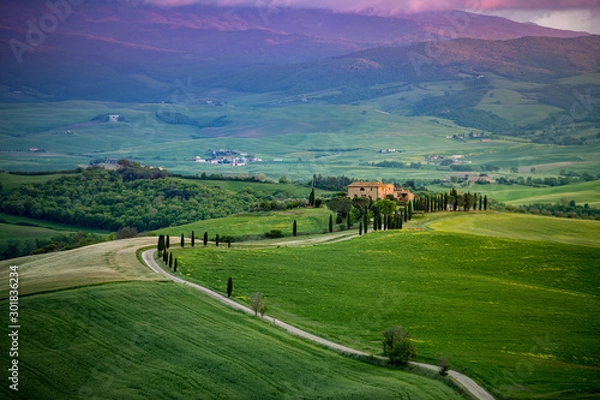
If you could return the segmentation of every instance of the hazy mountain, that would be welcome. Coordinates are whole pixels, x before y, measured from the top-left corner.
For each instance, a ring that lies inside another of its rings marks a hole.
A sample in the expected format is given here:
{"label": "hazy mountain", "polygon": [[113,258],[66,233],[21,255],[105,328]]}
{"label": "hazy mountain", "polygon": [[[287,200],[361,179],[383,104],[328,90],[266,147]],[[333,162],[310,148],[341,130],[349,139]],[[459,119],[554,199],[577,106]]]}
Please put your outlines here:
{"label": "hazy mountain", "polygon": [[[503,63],[510,70],[512,63],[530,62],[527,55],[511,61],[504,51],[515,53],[513,48],[503,49],[501,44],[488,45],[477,41],[446,44],[449,36],[493,40],[533,36],[568,38],[585,34],[545,28],[530,24],[520,24],[501,18],[459,12],[419,14],[404,18],[386,18],[318,10],[266,8],[225,8],[198,6],[166,8],[131,2],[85,2],[68,10],[50,10],[44,1],[30,0],[21,2],[3,2],[0,6],[0,84],[7,87],[2,100],[7,101],[40,99],[44,100],[87,99],[122,101],[161,101],[171,91],[177,80],[191,80],[211,87],[223,85],[244,90],[244,80],[271,74],[274,79],[266,78],[269,89],[276,81],[285,88],[295,84],[291,72],[300,71],[298,79],[314,79],[310,72],[342,64],[342,69],[330,71],[340,76],[322,78],[345,81],[354,78],[351,72],[366,69],[380,70],[375,65],[354,60],[363,57],[399,62],[398,55],[409,48],[377,50],[366,49],[410,45],[425,41],[440,43],[452,50],[434,61],[448,67],[454,62],[467,62],[462,55],[480,63],[507,58]],[[548,55],[539,53],[553,62],[551,41]],[[399,67],[391,67],[378,72],[384,75]],[[265,82],[263,78],[251,83],[254,87]],[[492,48],[502,54],[485,52],[486,48]],[[557,67],[573,68],[568,62]],[[353,54],[365,50],[364,56]],[[373,81],[388,80],[384,76]],[[455,52],[459,58],[453,61]]]}

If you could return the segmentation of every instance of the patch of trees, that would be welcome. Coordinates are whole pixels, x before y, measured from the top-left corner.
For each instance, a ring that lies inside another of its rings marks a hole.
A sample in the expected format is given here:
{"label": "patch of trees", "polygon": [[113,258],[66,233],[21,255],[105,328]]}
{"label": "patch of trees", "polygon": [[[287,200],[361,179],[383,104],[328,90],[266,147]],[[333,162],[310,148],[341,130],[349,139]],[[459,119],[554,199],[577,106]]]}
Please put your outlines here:
{"label": "patch of trees", "polygon": [[512,205],[506,206],[506,209],[511,212],[521,213],[525,214],[526,213],[535,215],[552,216],[562,218],[575,218],[600,220],[600,210],[589,207],[589,204],[579,205],[573,200],[569,201],[565,198],[563,198],[555,204],[544,204],[538,203],[526,205],[522,205],[518,207],[510,206]]}
{"label": "patch of trees", "polygon": [[272,200],[268,200],[266,199],[259,203],[253,204],[250,206],[249,211],[253,212],[268,211],[276,211],[287,210],[306,207],[307,203],[306,199],[294,199],[278,200],[276,199]]}
{"label": "patch of trees", "polygon": [[126,180],[120,172],[91,167],[79,174],[64,176],[44,183],[26,184],[14,189],[0,197],[0,211],[9,214],[62,223],[76,226],[115,231],[124,227],[136,228],[140,232],[207,219],[223,217],[248,210],[249,205],[272,197],[261,192],[243,191],[238,193],[170,179],[142,179]]}
{"label": "patch of trees", "polygon": [[[106,113],[104,114],[100,114],[92,118],[91,121],[96,122],[108,122],[110,119],[110,115],[116,115],[114,114]],[[122,122],[126,121],[125,120],[125,117],[121,115],[118,115],[117,120],[117,121]]]}
{"label": "patch of trees", "polygon": [[539,187],[544,186],[551,186],[551,187],[591,181],[600,180],[600,173],[596,176],[592,175],[587,172],[580,173],[582,174],[574,173],[561,172],[561,176],[555,177],[534,178],[530,176],[526,178],[521,177],[513,178],[501,177],[496,180],[498,184],[512,185],[535,186]]}
{"label": "patch of trees", "polygon": [[380,161],[382,162],[375,163],[371,163],[372,166],[386,168],[403,168],[420,169],[422,165],[420,162],[413,162],[407,163],[395,161]]}
{"label": "patch of trees", "polygon": [[35,254],[40,254],[73,249],[101,242],[105,240],[102,236],[94,234],[81,232],[70,234],[58,234],[48,239],[44,238],[30,239],[12,239],[0,241],[0,260],[19,257]]}
{"label": "patch of trees", "polygon": [[310,186],[314,184],[314,187],[325,190],[336,191],[346,191],[348,185],[357,179],[355,179],[344,176],[345,175],[334,177],[336,176],[330,176],[324,177],[320,174],[318,175],[313,175],[313,180],[306,184]]}

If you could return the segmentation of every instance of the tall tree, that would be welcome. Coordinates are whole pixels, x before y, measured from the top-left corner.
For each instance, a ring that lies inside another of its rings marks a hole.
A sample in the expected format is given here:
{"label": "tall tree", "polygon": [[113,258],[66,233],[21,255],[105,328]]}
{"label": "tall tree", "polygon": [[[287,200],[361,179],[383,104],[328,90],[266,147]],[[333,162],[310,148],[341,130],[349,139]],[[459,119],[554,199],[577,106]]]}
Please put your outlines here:
{"label": "tall tree", "polygon": [[315,192],[314,188],[312,188],[309,197],[309,202],[312,207],[314,207],[315,203]]}
{"label": "tall tree", "polygon": [[171,253],[169,253],[168,264],[169,268],[172,268],[173,266],[173,254]]}
{"label": "tall tree", "polygon": [[363,230],[363,226],[362,222],[363,221],[359,222],[359,236],[362,236]]}
{"label": "tall tree", "polygon": [[329,217],[329,233],[332,233],[333,231],[333,217],[331,214]]}
{"label": "tall tree", "polygon": [[366,235],[368,232],[368,212],[366,212],[363,217],[363,231]]}
{"label": "tall tree", "polygon": [[230,276],[227,283],[227,296],[228,298],[231,297],[233,286],[232,279]]}
{"label": "tall tree", "polygon": [[191,236],[191,246],[194,247],[195,245],[195,235],[194,231],[192,231]]}
{"label": "tall tree", "polygon": [[208,243],[208,232],[204,232],[203,241],[204,246],[206,247]]}
{"label": "tall tree", "polygon": [[295,219],[293,222],[293,237],[296,237],[297,235],[297,222]]}
{"label": "tall tree", "polygon": [[170,238],[168,234],[166,237],[166,241],[165,248],[168,249],[170,248]]}
{"label": "tall tree", "polygon": [[174,269],[173,267],[174,272],[177,272],[178,264],[177,258],[175,258],[174,261]]}
{"label": "tall tree", "polygon": [[185,238],[183,233],[182,232],[180,240],[180,244],[182,248],[185,247]]}
{"label": "tall tree", "polygon": [[219,245],[219,236],[220,235],[216,234],[215,241],[216,247],[220,246]]}
{"label": "tall tree", "polygon": [[488,203],[487,195],[485,195],[484,198],[484,211],[487,211]]}
{"label": "tall tree", "polygon": [[158,240],[157,249],[159,252],[160,254],[164,248],[164,235],[160,234]]}

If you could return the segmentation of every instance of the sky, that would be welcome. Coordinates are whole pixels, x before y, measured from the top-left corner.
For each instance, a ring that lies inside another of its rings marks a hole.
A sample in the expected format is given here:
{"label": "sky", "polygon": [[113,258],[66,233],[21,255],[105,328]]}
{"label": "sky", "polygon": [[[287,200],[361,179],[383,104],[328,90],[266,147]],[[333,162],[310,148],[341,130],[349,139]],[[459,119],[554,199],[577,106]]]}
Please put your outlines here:
{"label": "sky", "polygon": [[262,7],[286,7],[293,6],[313,8],[328,8],[336,11],[368,13],[376,15],[389,16],[428,11],[463,10],[483,14],[500,16],[520,22],[532,22],[542,26],[600,34],[600,0],[146,0],[161,5],[184,5],[193,3],[212,4],[231,6],[240,5]]}

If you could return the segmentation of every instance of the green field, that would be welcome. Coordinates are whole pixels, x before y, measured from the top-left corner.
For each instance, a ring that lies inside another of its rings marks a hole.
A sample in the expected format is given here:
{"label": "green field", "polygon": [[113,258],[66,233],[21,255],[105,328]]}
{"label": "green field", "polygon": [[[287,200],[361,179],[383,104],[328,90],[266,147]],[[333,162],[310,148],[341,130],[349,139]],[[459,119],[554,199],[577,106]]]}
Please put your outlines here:
{"label": "green field", "polygon": [[[420,398],[443,399],[462,398],[454,389],[437,379],[381,367],[348,358],[294,337],[260,320],[232,310],[188,287],[168,282],[136,282],[96,284],[104,280],[145,280],[158,278],[135,259],[135,249],[145,242],[138,240],[107,243],[90,247],[85,254],[80,250],[14,260],[20,266],[19,335],[19,397],[4,384],[0,390],[0,397],[46,399],[67,398],[121,398],[136,399],[159,398],[179,399],[200,398],[344,398],[353,399],[376,398]],[[9,365],[8,352],[1,352],[2,365]],[[3,334],[2,345],[10,349],[9,337]],[[7,277],[7,263],[1,263],[0,268]],[[4,298],[0,303],[6,309],[9,302]],[[72,286],[92,285],[55,291]]]}
{"label": "green field", "polygon": [[555,204],[560,202],[561,198],[565,197],[569,200],[575,200],[577,204],[582,205],[588,203],[591,208],[600,209],[600,181],[587,182],[553,187],[536,188],[531,186],[509,185],[474,185],[467,189],[460,189],[464,191],[469,190],[480,193],[504,203],[517,206],[538,203]]}
{"label": "green field", "polygon": [[[166,124],[156,119],[155,113],[162,109],[160,104],[125,104],[78,101],[39,103],[26,108],[19,104],[4,104],[0,115],[5,117],[0,125],[0,149],[4,149],[0,162],[0,169],[29,171],[71,169],[99,158],[126,158],[167,168],[171,171],[191,175],[204,173],[265,175],[274,181],[284,174],[293,180],[308,180],[314,174],[351,176],[367,179],[442,179],[452,172],[426,164],[426,157],[433,154],[446,156],[461,154],[476,167],[488,163],[498,165],[506,175],[513,166],[527,171],[534,166],[539,169],[549,163],[563,163],[563,167],[543,173],[555,175],[565,166],[577,172],[599,173],[598,143],[592,141],[584,146],[562,146],[533,144],[519,138],[496,136],[488,144],[477,140],[458,141],[446,138],[455,135],[465,135],[477,129],[462,127],[442,118],[410,116],[410,104],[423,98],[441,95],[451,86],[457,91],[462,83],[438,82],[401,94],[409,97],[401,102],[398,95],[376,98],[356,105],[296,104],[277,96],[233,95],[228,106],[218,109],[206,106],[181,111],[198,120],[210,120],[226,113],[232,123],[223,127],[199,131],[191,126]],[[259,156],[265,161],[241,167],[195,163],[195,156],[204,156],[207,150],[222,148],[237,150]],[[536,103],[521,107],[519,97],[516,104],[483,104],[482,107],[500,107],[497,113],[526,121],[535,121],[547,116],[555,108]],[[421,162],[422,169],[394,169],[369,166],[380,161]],[[91,123],[90,119],[96,115],[113,112],[123,115],[126,122],[112,123]],[[496,83],[499,97],[518,97],[514,83],[499,79]],[[397,153],[381,154],[380,149],[397,148]],[[29,152],[34,146],[45,151]],[[595,133],[586,131],[585,135],[592,137]]]}
{"label": "green field", "polygon": [[[519,240],[519,234],[510,236],[517,239],[497,237],[510,234],[511,221],[489,217],[489,222],[507,227],[499,234],[487,237],[481,227],[477,234],[431,231],[381,232],[350,241],[322,246],[266,249],[221,248],[173,249],[179,259],[180,273],[223,293],[228,277],[234,278],[234,296],[243,297],[257,291],[264,292],[269,302],[268,313],[336,341],[376,354],[381,352],[379,337],[386,327],[400,324],[409,328],[416,340],[420,360],[433,363],[441,356],[447,356],[456,370],[465,372],[501,398],[574,398],[597,393],[600,388],[600,359],[596,356],[600,343],[600,304],[598,300],[600,281],[596,270],[600,252],[600,232],[591,221],[564,221],[565,226],[574,222],[568,239]],[[513,223],[513,232],[541,220],[542,230],[551,228],[542,217]],[[588,236],[583,242],[595,241],[595,246],[568,245],[574,235]],[[461,226],[462,216],[455,222],[438,221],[450,230],[455,226]]]}
{"label": "green field", "polygon": [[197,240],[201,241],[203,233],[208,231],[210,240],[214,239],[217,233],[220,237],[227,236],[236,239],[255,239],[263,237],[265,233],[271,230],[281,230],[285,236],[292,236],[293,221],[297,220],[298,235],[322,233],[327,232],[329,217],[332,213],[326,207],[310,209],[298,209],[274,212],[263,212],[240,214],[224,218],[201,221],[181,226],[159,230],[157,234],[172,235],[174,242],[180,243],[176,239],[183,233],[187,239],[193,230]]}

